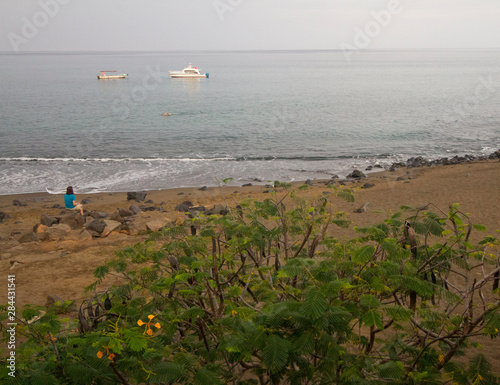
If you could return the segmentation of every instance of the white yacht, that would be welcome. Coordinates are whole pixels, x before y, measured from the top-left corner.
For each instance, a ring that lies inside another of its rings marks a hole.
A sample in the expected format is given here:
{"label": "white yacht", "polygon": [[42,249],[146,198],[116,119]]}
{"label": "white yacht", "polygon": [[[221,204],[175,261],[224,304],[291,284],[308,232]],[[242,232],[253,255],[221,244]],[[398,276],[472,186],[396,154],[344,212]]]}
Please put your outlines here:
{"label": "white yacht", "polygon": [[170,71],[170,77],[173,78],[207,78],[209,77],[209,73],[202,74],[197,67],[194,66],[190,63],[188,67],[185,68],[181,71]]}
{"label": "white yacht", "polygon": [[128,75],[129,74],[109,75],[107,74],[110,73],[115,73],[118,71],[100,71],[101,73],[101,75],[97,75],[97,79],[125,79]]}

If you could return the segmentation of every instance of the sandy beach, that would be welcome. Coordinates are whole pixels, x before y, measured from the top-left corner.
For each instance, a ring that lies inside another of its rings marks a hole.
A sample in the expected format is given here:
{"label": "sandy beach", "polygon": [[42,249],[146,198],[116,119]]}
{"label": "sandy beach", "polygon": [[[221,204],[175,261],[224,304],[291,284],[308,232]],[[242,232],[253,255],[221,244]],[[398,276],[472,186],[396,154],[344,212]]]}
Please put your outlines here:
{"label": "sandy beach", "polygon": [[[0,224],[0,266],[1,276],[5,277],[9,274],[16,274],[18,307],[28,303],[45,304],[47,295],[56,295],[65,299],[79,300],[84,298],[83,289],[95,280],[92,275],[95,268],[112,257],[116,251],[146,239],[146,234],[129,235],[123,232],[112,232],[106,238],[80,239],[70,236],[62,241],[18,243],[20,237],[33,229],[40,220],[42,214],[55,215],[61,212],[61,208],[52,208],[56,204],[63,204],[63,195],[33,194],[0,196],[0,211],[10,216]],[[330,200],[337,210],[345,212],[353,225],[362,226],[377,223],[385,219],[389,210],[397,210],[402,204],[417,207],[432,203],[446,212],[451,203],[459,203],[463,212],[470,213],[471,222],[485,225],[489,230],[485,233],[476,233],[477,240],[487,234],[495,235],[495,230],[500,228],[500,162],[491,160],[455,165],[407,169],[403,167],[395,171],[386,171],[370,174],[363,181],[349,182],[346,186],[354,188],[355,202],[346,202],[333,196]],[[204,191],[197,188],[186,188],[147,192],[146,201],[153,200],[148,205],[164,211],[148,211],[139,213],[137,221],[143,224],[149,221],[171,222],[184,215],[174,208],[187,199],[194,204],[209,208],[218,203],[234,207],[238,203],[246,199],[262,200],[272,196],[264,186],[253,186],[243,187],[225,186],[210,188]],[[133,201],[127,201],[127,194],[123,192],[80,195],[75,191],[78,200],[91,199],[85,206],[86,210],[112,213],[120,208],[129,208]],[[309,199],[331,195],[332,190],[326,187],[323,181],[313,181],[313,185],[304,191],[296,191],[299,195]],[[369,201],[368,211],[356,214],[356,209],[362,206]],[[339,238],[351,234],[353,230],[339,231]],[[13,206],[15,200],[19,201],[24,206]],[[6,292],[2,292],[0,298],[5,301]],[[366,184],[373,184],[371,188],[362,188]],[[293,183],[295,188],[303,183]]]}

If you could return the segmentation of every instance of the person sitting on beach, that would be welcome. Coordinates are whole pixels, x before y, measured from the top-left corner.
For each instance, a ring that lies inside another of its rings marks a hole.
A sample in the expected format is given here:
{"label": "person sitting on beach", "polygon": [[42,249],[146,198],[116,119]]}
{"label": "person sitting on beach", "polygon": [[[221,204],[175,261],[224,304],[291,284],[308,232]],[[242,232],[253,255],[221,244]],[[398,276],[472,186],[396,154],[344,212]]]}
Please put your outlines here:
{"label": "person sitting on beach", "polygon": [[73,191],[73,187],[68,185],[66,193],[64,197],[65,205],[66,208],[72,210],[80,210],[80,214],[83,216],[84,215],[83,210],[83,205],[80,203],[76,201],[76,198]]}

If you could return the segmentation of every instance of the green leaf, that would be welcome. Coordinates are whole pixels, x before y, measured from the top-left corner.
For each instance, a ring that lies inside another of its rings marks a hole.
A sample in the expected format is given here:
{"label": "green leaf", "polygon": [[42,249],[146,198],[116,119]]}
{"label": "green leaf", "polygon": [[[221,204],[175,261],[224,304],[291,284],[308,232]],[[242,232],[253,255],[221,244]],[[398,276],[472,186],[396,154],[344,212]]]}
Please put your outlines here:
{"label": "green leaf", "polygon": [[371,245],[366,245],[368,246],[363,246],[354,250],[353,253],[353,260],[358,263],[363,264],[369,261],[373,256],[375,251],[375,247]]}
{"label": "green leaf", "polygon": [[376,326],[381,329],[384,327],[382,320],[382,317],[380,313],[374,310],[369,310],[368,312],[364,314],[361,318],[362,323],[366,325],[368,327]]}
{"label": "green leaf", "polygon": [[368,309],[377,309],[381,304],[380,300],[375,297],[376,296],[369,294],[371,295],[366,295],[362,296],[360,300],[360,304],[364,307]]}
{"label": "green leaf", "polygon": [[288,357],[291,346],[291,343],[277,335],[273,335],[269,336],[269,337],[263,350],[263,359],[264,363],[271,373],[275,373],[281,370],[286,364],[288,360]]}
{"label": "green leaf", "polygon": [[128,329],[123,332],[125,341],[128,345],[131,350],[135,352],[139,352],[146,349],[147,347],[147,339],[142,335],[144,334]]}
{"label": "green leaf", "polygon": [[323,316],[323,315],[326,310],[328,305],[325,297],[315,286],[305,293],[305,300],[303,304],[303,309],[302,313],[307,317],[314,321]]}
{"label": "green leaf", "polygon": [[405,371],[403,363],[398,361],[396,362],[394,361],[390,361],[384,364],[375,366],[380,377],[384,379],[388,379],[397,380],[402,379],[405,374]]}
{"label": "green leaf", "polygon": [[483,225],[478,224],[474,224],[472,225],[475,230],[482,232],[487,231],[487,227]]}
{"label": "green leaf", "polygon": [[205,366],[194,375],[193,380],[194,385],[222,385],[222,381],[221,381],[217,372],[208,368]]}

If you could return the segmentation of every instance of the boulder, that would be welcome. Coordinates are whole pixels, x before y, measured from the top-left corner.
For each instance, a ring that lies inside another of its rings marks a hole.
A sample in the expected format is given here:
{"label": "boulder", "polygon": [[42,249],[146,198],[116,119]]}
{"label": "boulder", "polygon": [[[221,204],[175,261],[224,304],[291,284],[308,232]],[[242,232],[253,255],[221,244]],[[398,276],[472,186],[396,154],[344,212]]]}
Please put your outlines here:
{"label": "boulder", "polygon": [[206,186],[204,186],[199,189],[197,190],[202,191],[208,191],[208,187]]}
{"label": "boulder", "polygon": [[40,223],[45,226],[50,227],[55,224],[59,222],[58,221],[56,218],[51,217],[44,213],[43,213],[41,217]]}
{"label": "boulder", "polygon": [[104,220],[106,226],[101,234],[101,237],[105,237],[109,235],[112,231],[118,231],[121,229],[121,225],[122,225],[120,222],[112,220]]}
{"label": "boulder", "polygon": [[368,189],[371,188],[375,186],[375,184],[371,183],[366,183],[362,186],[364,189]]}
{"label": "boulder", "polygon": [[118,211],[119,215],[123,218],[128,217],[133,215],[133,214],[130,210],[123,208],[119,208]]}
{"label": "boulder", "polygon": [[358,170],[354,170],[352,173],[347,176],[347,178],[362,179],[366,178],[366,176],[362,171]]}
{"label": "boulder", "polygon": [[243,184],[242,187],[250,187],[254,185],[251,183],[246,183],[248,184]]}
{"label": "boulder", "polygon": [[163,208],[154,206],[148,206],[142,205],[141,204],[140,209],[145,212],[150,211],[162,211]]}
{"label": "boulder", "polygon": [[150,199],[144,203],[148,204],[154,204],[154,201],[151,199]]}
{"label": "boulder", "polygon": [[21,236],[18,240],[19,243],[25,243],[38,241],[38,239],[37,235],[33,232],[29,232]]}
{"label": "boulder", "polygon": [[89,213],[89,214],[92,218],[96,219],[105,218],[109,217],[110,214],[106,212],[102,212],[96,211],[95,210]]}
{"label": "boulder", "polygon": [[146,198],[147,193],[143,192],[128,192],[127,195],[127,200],[135,200],[139,202],[142,201],[144,201]]}
{"label": "boulder", "polygon": [[59,224],[65,224],[70,225],[71,229],[75,229],[82,228],[85,224],[86,221],[84,216],[83,216],[78,212],[76,211],[69,214],[64,215],[59,218]]}
{"label": "boulder", "polygon": [[134,215],[138,214],[142,211],[139,206],[138,206],[134,204],[129,207],[129,211]]}
{"label": "boulder", "polygon": [[206,211],[206,215],[227,215],[228,212],[227,207],[221,204],[215,204],[213,208]]}
{"label": "boulder", "polygon": [[86,225],[86,230],[90,232],[94,237],[96,233],[98,235],[96,236],[100,236],[106,227],[106,222],[102,219],[96,219]]}
{"label": "boulder", "polygon": [[52,227],[47,228],[45,232],[38,235],[39,240],[42,241],[46,242],[53,241],[59,241],[65,239],[68,234],[70,233],[71,229],[68,225],[63,224],[59,224]]}
{"label": "boulder", "polygon": [[65,208],[61,205],[56,203],[56,204],[53,205],[52,208],[60,209],[64,209]]}
{"label": "boulder", "polygon": [[40,223],[38,224],[36,224],[33,228],[33,232],[36,234],[40,234],[46,232],[46,231],[48,227]]}
{"label": "boulder", "polygon": [[27,204],[22,202],[18,200],[13,200],[13,203],[12,203],[14,206],[23,207],[27,206]]}
{"label": "boulder", "polygon": [[132,222],[125,222],[127,223],[123,225],[123,231],[130,235],[137,235],[148,230],[144,223],[139,223],[135,221],[130,221]]}
{"label": "boulder", "polygon": [[124,219],[120,214],[118,210],[114,211],[109,217],[110,220],[116,221],[122,223],[124,222]]}
{"label": "boulder", "polygon": [[5,220],[9,218],[10,218],[10,216],[4,212],[0,212],[0,223],[1,223]]}
{"label": "boulder", "polygon": [[92,203],[92,200],[88,198],[85,198],[81,200],[82,205],[83,204],[87,204]]}
{"label": "boulder", "polygon": [[87,230],[83,229],[79,230],[73,230],[67,235],[66,239],[75,240],[73,241],[83,242],[92,240],[92,236]]}
{"label": "boulder", "polygon": [[164,225],[165,227],[166,222],[165,220],[157,219],[158,220],[153,220],[146,223],[146,228],[151,231],[155,232],[160,230]]}
{"label": "boulder", "polygon": [[312,180],[309,179],[308,178],[305,182],[306,185],[313,186],[313,184]]}
{"label": "boulder", "polygon": [[193,206],[193,203],[190,201],[185,201],[177,206],[176,206],[175,210],[178,211],[182,212],[186,212],[190,209],[189,208]]}

